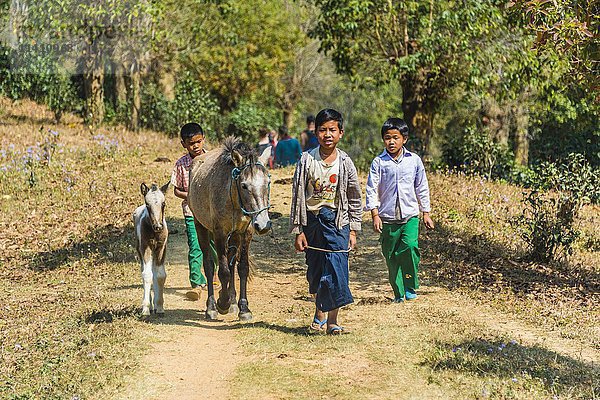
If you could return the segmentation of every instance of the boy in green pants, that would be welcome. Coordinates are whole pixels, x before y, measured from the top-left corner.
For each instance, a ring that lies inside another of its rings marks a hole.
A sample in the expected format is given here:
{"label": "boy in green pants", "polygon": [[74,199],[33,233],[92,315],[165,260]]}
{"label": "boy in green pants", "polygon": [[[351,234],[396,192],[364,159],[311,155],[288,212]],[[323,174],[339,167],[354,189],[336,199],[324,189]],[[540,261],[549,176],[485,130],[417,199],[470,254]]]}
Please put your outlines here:
{"label": "boy in green pants", "polygon": [[[192,288],[186,293],[186,297],[191,300],[199,300],[201,295],[202,290],[206,285],[206,279],[202,273],[203,255],[202,251],[199,245],[196,231],[194,223],[194,217],[187,203],[187,199],[189,180],[189,172],[194,158],[206,152],[203,147],[205,139],[205,136],[201,126],[196,123],[187,123],[181,128],[180,132],[181,144],[188,152],[176,162],[171,178],[171,182],[174,187],[174,195],[182,199],[182,207],[185,221],[189,250],[188,254],[189,272],[190,283]],[[212,241],[211,242],[211,249],[214,261],[218,259]]]}
{"label": "boy in green pants", "polygon": [[419,286],[417,273],[420,259],[418,244],[419,210],[423,212],[423,222],[428,229],[434,229],[434,224],[430,216],[430,200],[428,183],[423,164],[419,156],[405,149],[404,146],[408,139],[409,128],[401,118],[389,118],[382,126],[381,133],[386,149],[373,160],[368,177],[366,193],[366,210],[370,210],[373,220],[373,229],[380,234],[382,249],[388,267],[390,283],[394,292],[394,302],[398,303],[404,300],[413,300],[417,298],[416,290]]}

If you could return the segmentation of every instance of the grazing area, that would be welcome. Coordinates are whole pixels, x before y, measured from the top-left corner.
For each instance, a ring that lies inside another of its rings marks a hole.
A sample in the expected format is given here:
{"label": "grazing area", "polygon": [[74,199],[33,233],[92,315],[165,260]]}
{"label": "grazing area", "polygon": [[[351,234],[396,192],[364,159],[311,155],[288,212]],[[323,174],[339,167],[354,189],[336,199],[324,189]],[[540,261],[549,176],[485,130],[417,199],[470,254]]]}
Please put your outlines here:
{"label": "grazing area", "polygon": [[366,213],[356,249],[350,254],[350,285],[356,302],[344,309],[342,322],[352,333],[338,338],[307,332],[315,306],[308,295],[303,254],[295,254],[288,228],[291,168],[271,170],[271,234],[254,236],[249,251],[256,272],[249,285],[253,321],[241,322],[231,313],[214,322],[204,320],[206,293],[196,303],[184,299],[188,288],[185,230],[178,199],[169,191],[166,197],[166,217],[170,232],[166,259],[165,316],[142,319],[140,267],[136,257],[132,213],[140,203],[140,182],[167,182],[174,162],[183,153],[178,140],[150,131],[130,132],[119,126],[90,129],[77,117],[66,113],[58,125],[49,110],[28,100],[13,102],[0,97],[0,399],[37,399],[171,398],[170,393],[181,398],[356,398],[503,398],[525,399],[538,398],[597,399],[600,391],[600,208],[587,204],[577,219],[582,232],[567,263],[544,264],[527,261],[524,244],[513,221],[521,213],[521,187],[458,174],[430,173],[435,231],[421,231],[422,283],[418,301],[392,305],[386,266]]}

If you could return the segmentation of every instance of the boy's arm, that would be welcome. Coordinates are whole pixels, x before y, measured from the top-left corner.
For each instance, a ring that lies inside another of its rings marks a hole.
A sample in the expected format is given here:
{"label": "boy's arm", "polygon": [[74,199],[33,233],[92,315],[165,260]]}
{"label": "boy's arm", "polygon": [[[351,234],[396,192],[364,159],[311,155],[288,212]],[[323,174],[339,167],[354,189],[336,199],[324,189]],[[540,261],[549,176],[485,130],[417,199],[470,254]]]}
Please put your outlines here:
{"label": "boy's arm", "polygon": [[348,175],[347,191],[348,205],[349,206],[348,213],[351,231],[360,231],[363,211],[362,206],[360,182],[359,181],[357,171],[352,161],[350,160],[348,167],[349,174]]}
{"label": "boy's arm", "polygon": [[183,199],[187,199],[187,192],[179,189],[183,187],[182,181],[183,177],[183,171],[181,165],[176,164],[173,170],[171,177],[171,183],[174,188],[174,195],[179,198]]}
{"label": "boy's arm", "polygon": [[365,210],[369,211],[370,209],[373,222],[373,228],[375,232],[380,233],[382,232],[382,221],[379,215],[379,209],[380,203],[378,195],[378,188],[380,180],[380,168],[379,159],[377,156],[372,162],[368,177],[366,191],[366,201]]}
{"label": "boy's arm", "polygon": [[434,225],[433,221],[430,216],[431,207],[430,204],[430,196],[428,182],[425,171],[424,166],[420,158],[419,158],[418,162],[417,171],[415,178],[415,191],[420,205],[420,209],[423,213],[423,221],[425,225],[428,229],[434,229]]}
{"label": "boy's arm", "polygon": [[[299,217],[297,214],[299,209],[298,200],[298,193],[304,193],[304,184],[300,180],[301,171],[302,165],[301,161],[296,164],[295,174],[294,172],[292,187],[292,196],[290,214],[290,220],[289,224],[290,228],[290,232],[297,235],[302,233],[302,227],[299,221]],[[304,195],[302,197],[304,200]]]}
{"label": "boy's arm", "polygon": [[183,191],[176,187],[174,187],[174,195],[179,198],[184,199],[184,200],[187,199],[188,192],[187,191]]}
{"label": "boy's arm", "polygon": [[379,158],[377,157],[372,161],[367,181],[366,192],[366,199],[365,210],[367,211],[375,209],[380,206],[380,202],[378,196],[378,187],[380,180],[379,161],[378,163]]}
{"label": "boy's arm", "polygon": [[431,212],[430,200],[430,196],[428,182],[425,172],[424,165],[419,157],[415,179],[414,186],[416,194],[420,204],[420,211],[427,213]]}

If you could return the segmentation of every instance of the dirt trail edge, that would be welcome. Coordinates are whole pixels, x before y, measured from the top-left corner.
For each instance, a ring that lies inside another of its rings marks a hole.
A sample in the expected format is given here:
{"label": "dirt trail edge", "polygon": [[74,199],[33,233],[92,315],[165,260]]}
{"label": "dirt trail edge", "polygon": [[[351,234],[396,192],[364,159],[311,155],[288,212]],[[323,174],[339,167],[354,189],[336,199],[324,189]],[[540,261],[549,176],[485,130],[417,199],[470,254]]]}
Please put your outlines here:
{"label": "dirt trail edge", "polygon": [[167,278],[165,293],[165,317],[159,318],[153,314],[148,323],[151,334],[151,347],[141,361],[141,369],[126,380],[124,390],[116,395],[116,399],[171,399],[228,398],[228,380],[243,357],[238,350],[231,324],[237,317],[228,315],[215,322],[205,321],[204,316],[206,293],[204,290],[200,301],[190,301],[185,298],[185,293],[189,288],[187,258],[187,245],[184,231],[180,230],[169,238]]}

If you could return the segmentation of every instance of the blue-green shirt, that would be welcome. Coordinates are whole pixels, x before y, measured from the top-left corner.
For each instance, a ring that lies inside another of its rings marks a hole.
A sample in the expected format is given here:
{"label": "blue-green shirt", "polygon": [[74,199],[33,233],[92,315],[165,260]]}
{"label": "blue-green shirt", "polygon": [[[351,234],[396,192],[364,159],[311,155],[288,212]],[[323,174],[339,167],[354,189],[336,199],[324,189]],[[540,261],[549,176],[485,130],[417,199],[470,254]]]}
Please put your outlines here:
{"label": "blue-green shirt", "polygon": [[278,142],[275,151],[275,164],[280,167],[284,167],[290,165],[295,165],[300,158],[302,152],[300,144],[298,140],[294,138],[286,138]]}

